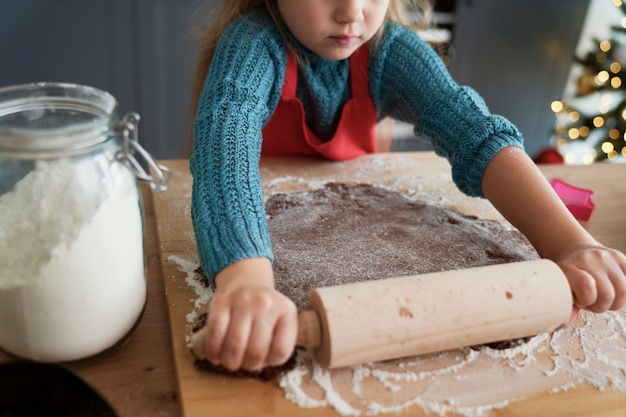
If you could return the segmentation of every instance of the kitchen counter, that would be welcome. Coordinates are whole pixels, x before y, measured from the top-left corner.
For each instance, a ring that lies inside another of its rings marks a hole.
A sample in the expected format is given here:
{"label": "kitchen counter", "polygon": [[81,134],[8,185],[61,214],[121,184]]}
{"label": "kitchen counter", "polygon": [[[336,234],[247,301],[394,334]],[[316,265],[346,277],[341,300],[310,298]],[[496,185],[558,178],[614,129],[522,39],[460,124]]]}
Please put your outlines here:
{"label": "kitchen counter", "polygon": [[[147,269],[149,297],[145,312],[134,334],[127,343],[102,357],[67,365],[103,394],[121,416],[140,417],[217,415],[221,416],[268,415],[337,416],[335,412],[326,408],[301,409],[285,400],[280,389],[274,385],[257,381],[226,378],[199,372],[193,368],[184,337],[189,303],[180,302],[182,296],[189,298],[184,285],[185,274],[169,257],[174,254],[196,260],[189,217],[189,197],[191,182],[187,160],[161,161],[175,173],[170,191],[154,195],[144,186]],[[597,164],[589,166],[541,166],[542,171],[549,178],[557,177],[572,184],[594,190],[595,210],[590,220],[582,224],[601,242],[626,252],[626,214],[624,210],[626,199],[626,164]],[[623,417],[626,409],[626,395],[610,390],[600,391],[588,386],[580,386],[569,391],[551,395],[538,395],[493,412],[491,416],[588,416]],[[261,164],[266,193],[276,185],[295,191],[308,186],[296,179],[354,181],[368,177],[368,170],[359,168],[359,161],[340,163],[311,159],[267,159]],[[367,155],[363,160],[368,163],[387,163],[389,168],[382,177],[372,178],[376,182],[392,181],[394,176],[411,174],[401,162],[411,161],[425,170],[421,174],[426,184],[432,177],[446,184],[447,163],[430,152]],[[497,217],[484,202],[460,197],[457,201],[487,217]],[[420,409],[413,408],[402,415],[424,416]],[[10,360],[10,356],[0,352],[0,362]],[[456,192],[451,188],[447,192]]]}

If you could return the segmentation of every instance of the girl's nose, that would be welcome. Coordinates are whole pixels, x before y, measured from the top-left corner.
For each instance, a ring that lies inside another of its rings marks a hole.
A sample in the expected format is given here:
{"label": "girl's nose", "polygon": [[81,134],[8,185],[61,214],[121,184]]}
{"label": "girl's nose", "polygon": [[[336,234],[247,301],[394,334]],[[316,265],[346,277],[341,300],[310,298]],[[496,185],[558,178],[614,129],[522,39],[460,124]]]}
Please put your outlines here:
{"label": "girl's nose", "polygon": [[363,8],[362,6],[363,0],[339,0],[337,8],[335,14],[335,20],[339,23],[352,23],[364,20]]}

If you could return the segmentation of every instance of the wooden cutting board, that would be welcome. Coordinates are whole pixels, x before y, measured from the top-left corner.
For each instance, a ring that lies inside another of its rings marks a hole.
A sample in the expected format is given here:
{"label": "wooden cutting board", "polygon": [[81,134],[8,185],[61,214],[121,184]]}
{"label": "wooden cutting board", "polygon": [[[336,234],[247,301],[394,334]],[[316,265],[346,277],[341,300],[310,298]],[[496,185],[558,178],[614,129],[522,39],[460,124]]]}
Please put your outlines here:
{"label": "wooden cutting board", "polygon": [[[188,160],[161,161],[173,170],[174,175],[169,191],[153,194],[161,262],[168,307],[180,399],[185,417],[197,417],[211,415],[227,417],[244,416],[338,416],[331,408],[300,408],[284,398],[283,392],[276,384],[249,379],[230,378],[196,370],[186,340],[189,331],[186,317],[194,308],[195,294],[185,281],[187,275],[174,259],[182,259],[197,263],[194,235],[190,219],[191,176],[188,167]],[[370,155],[354,160],[340,163],[313,159],[282,158],[264,160],[261,165],[265,193],[305,191],[311,186],[330,180],[348,182],[369,182],[375,185],[391,185],[405,194],[438,200],[433,202],[453,206],[466,213],[496,220],[503,220],[486,201],[467,197],[458,192],[451,181],[447,162],[430,152]],[[594,200],[597,207],[590,221],[584,224],[598,240],[626,252],[626,218],[622,205],[626,198],[626,166],[599,165],[581,167],[549,166],[541,168],[549,178],[555,177],[595,191]],[[586,385],[568,391],[555,394],[539,392],[527,399],[491,413],[491,416],[581,416],[625,417],[626,413],[626,395],[608,390],[602,392]],[[401,414],[409,416],[425,416],[420,407],[414,407]],[[415,178],[419,178],[420,187],[415,188]]]}

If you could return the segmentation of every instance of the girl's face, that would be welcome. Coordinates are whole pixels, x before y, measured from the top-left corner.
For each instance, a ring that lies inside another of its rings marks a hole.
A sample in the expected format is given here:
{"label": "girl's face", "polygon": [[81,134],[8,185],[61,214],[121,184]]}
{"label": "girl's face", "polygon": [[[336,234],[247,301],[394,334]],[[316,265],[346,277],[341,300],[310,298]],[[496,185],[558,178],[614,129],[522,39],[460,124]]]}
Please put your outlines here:
{"label": "girl's face", "polygon": [[326,59],[333,60],[341,60],[347,58],[362,45],[369,41],[375,34],[381,26],[384,20],[390,0],[278,0],[278,8],[287,26],[295,38],[307,48]]}

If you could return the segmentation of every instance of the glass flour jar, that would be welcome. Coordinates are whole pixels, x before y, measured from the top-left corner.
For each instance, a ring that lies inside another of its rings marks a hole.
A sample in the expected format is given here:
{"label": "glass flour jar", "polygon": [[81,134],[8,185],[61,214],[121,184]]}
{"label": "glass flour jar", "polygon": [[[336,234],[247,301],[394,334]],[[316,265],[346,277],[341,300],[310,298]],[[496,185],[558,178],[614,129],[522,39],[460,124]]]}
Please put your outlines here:
{"label": "glass flour jar", "polygon": [[72,84],[38,83],[0,88],[0,349],[18,357],[45,362],[67,362],[94,356],[119,344],[129,336],[142,315],[147,294],[143,234],[143,208],[137,178],[148,181],[155,191],[168,189],[170,171],[156,162],[137,142],[138,115],[131,113],[119,120],[116,99],[108,93],[91,87]]}

